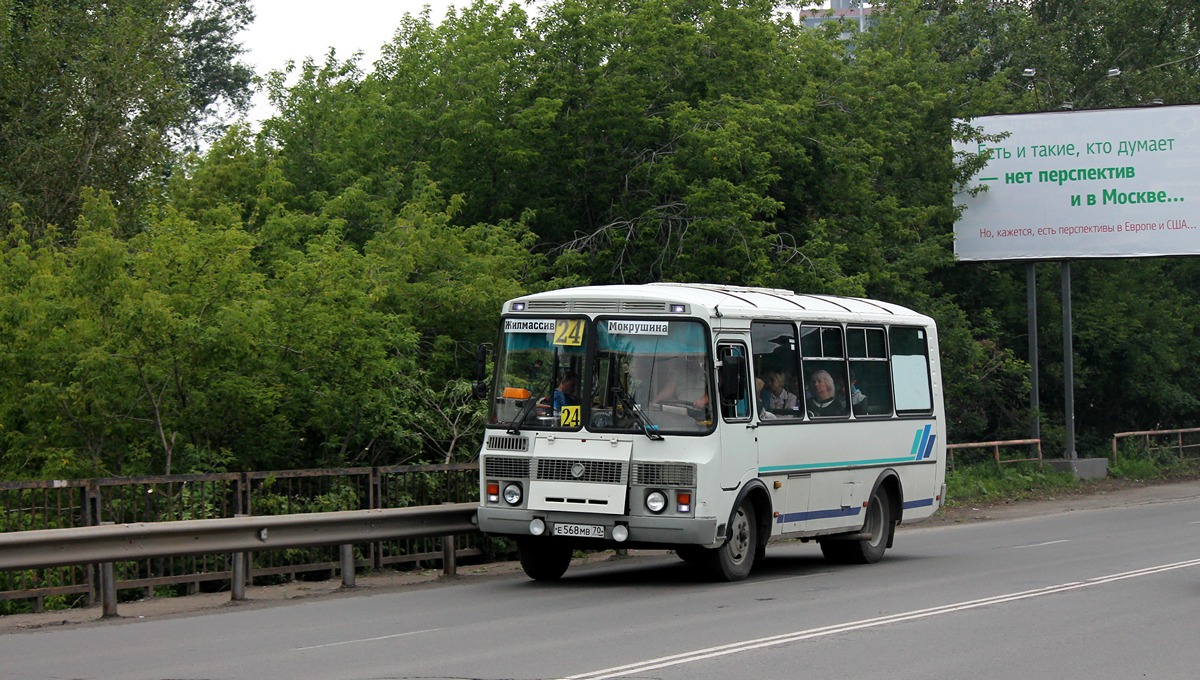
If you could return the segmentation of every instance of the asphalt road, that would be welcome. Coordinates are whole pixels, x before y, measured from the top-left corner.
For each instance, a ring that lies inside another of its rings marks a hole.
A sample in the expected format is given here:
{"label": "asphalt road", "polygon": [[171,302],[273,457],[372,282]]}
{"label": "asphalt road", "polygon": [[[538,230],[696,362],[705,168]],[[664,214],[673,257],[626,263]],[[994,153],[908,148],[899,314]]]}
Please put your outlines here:
{"label": "asphalt road", "polygon": [[852,567],[826,565],[815,546],[791,542],[770,547],[767,561],[745,583],[706,584],[675,558],[659,554],[574,567],[559,584],[538,584],[515,573],[350,597],[320,598],[283,606],[233,607],[197,615],[38,629],[0,635],[0,680],[42,678],[261,679],[270,678],[573,678],[932,678],[1194,678],[1200,665],[1200,646],[1195,643],[1200,606],[1200,497],[1184,495],[1095,509],[1080,501],[1066,512],[962,523],[945,522],[899,532],[895,546],[880,564]]}

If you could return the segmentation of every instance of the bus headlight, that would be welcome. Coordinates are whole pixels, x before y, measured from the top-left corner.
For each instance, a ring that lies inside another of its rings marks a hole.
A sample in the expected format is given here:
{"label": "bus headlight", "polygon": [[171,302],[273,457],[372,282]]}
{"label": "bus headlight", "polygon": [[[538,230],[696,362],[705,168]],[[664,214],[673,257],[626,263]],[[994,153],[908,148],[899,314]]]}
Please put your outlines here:
{"label": "bus headlight", "polygon": [[504,489],[504,499],[506,503],[513,506],[520,505],[522,498],[522,489],[520,485],[516,483],[508,483]]}
{"label": "bus headlight", "polygon": [[662,512],[667,507],[667,496],[661,491],[655,490],[648,493],[645,500],[646,507],[651,512],[657,514]]}

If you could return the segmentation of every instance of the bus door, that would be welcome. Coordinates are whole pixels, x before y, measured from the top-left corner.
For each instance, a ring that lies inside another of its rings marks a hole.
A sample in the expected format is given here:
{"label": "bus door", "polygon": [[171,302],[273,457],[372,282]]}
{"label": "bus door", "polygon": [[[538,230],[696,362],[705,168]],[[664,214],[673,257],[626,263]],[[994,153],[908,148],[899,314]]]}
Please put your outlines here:
{"label": "bus door", "polygon": [[718,360],[722,362],[729,357],[740,357],[741,370],[736,376],[725,369],[719,374],[722,381],[737,380],[737,388],[727,384],[718,385],[720,420],[719,435],[721,444],[717,462],[722,488],[728,490],[735,489],[748,474],[756,475],[758,463],[758,446],[753,426],[753,409],[749,373],[749,357],[745,343],[739,342],[719,342],[717,349]]}

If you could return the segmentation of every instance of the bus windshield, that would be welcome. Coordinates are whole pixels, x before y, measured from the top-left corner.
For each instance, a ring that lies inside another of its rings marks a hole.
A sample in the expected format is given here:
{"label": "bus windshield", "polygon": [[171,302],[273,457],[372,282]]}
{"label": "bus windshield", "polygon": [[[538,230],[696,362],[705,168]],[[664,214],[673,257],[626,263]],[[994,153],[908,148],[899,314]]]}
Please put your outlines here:
{"label": "bus windshield", "polygon": [[587,318],[508,318],[503,321],[504,335],[497,357],[497,379],[494,386],[489,424],[517,430],[526,427],[549,429],[578,429],[581,425],[581,378],[588,347]]}
{"label": "bus windshield", "polygon": [[589,429],[604,431],[639,431],[684,434],[707,433],[713,426],[712,364],[704,324],[689,320],[600,319],[596,321],[596,348],[588,383],[590,398]]}
{"label": "bus windshield", "polygon": [[703,434],[712,430],[713,373],[705,325],[693,320],[600,319],[594,322],[583,318],[505,318],[503,340],[497,355],[497,379],[493,388],[489,425],[518,432],[522,429],[577,430],[585,426],[591,431],[690,434]]}

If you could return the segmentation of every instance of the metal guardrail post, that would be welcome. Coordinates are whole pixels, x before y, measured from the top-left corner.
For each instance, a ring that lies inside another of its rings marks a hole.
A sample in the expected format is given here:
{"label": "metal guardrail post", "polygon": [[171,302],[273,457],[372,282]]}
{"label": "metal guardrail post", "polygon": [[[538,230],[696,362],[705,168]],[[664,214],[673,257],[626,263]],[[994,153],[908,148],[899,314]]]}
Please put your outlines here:
{"label": "metal guardrail post", "polygon": [[443,574],[446,576],[455,576],[457,571],[456,558],[455,536],[451,534],[443,536]]}
{"label": "metal guardrail post", "polygon": [[117,602],[117,591],[115,581],[114,565],[111,561],[100,564],[101,582],[102,618],[110,618],[118,616]]}
{"label": "metal guardrail post", "polygon": [[[110,562],[100,563],[101,596],[102,608],[102,618],[112,618],[118,616],[117,599],[114,564]],[[100,525],[112,525],[114,522],[101,522]]]}
{"label": "metal guardrail post", "polygon": [[[443,576],[455,576],[457,572],[455,537],[452,533],[442,536],[443,556]],[[443,506],[453,504],[448,502],[442,502]]]}
{"label": "metal guardrail post", "polygon": [[[243,601],[246,597],[246,575],[245,571],[246,563],[246,554],[242,552],[236,552],[231,555],[232,566],[231,587],[231,601]],[[247,517],[242,513],[236,513],[234,517]]]}
{"label": "metal guardrail post", "polygon": [[245,555],[245,553],[239,552],[231,554],[232,565],[231,588],[231,601],[242,601],[246,599]]}
{"label": "metal guardrail post", "polygon": [[354,548],[353,544],[341,544],[340,549],[342,584],[342,588],[354,588],[356,576],[355,571]]}

